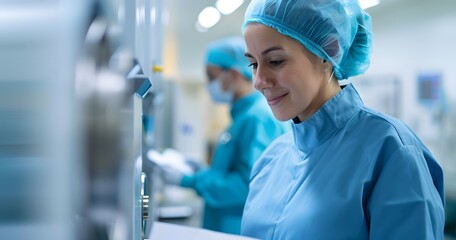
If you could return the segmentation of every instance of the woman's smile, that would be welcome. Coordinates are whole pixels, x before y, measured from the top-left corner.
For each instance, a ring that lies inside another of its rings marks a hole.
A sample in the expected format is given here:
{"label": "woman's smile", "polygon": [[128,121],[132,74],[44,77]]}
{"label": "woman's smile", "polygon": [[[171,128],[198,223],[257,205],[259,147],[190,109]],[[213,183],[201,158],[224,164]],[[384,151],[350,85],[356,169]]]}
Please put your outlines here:
{"label": "woman's smile", "polygon": [[267,101],[270,106],[273,106],[278,104],[289,94],[287,93],[284,94],[275,96],[272,96],[266,97]]}

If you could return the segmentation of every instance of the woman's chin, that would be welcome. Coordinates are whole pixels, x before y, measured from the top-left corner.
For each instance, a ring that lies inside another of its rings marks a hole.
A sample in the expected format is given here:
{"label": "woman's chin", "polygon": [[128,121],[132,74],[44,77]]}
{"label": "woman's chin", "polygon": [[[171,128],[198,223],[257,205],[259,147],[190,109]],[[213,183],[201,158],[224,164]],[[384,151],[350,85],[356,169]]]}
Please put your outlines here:
{"label": "woman's chin", "polygon": [[294,117],[289,116],[289,114],[286,114],[278,112],[273,110],[274,117],[278,120],[283,122],[286,121],[287,121],[293,118]]}

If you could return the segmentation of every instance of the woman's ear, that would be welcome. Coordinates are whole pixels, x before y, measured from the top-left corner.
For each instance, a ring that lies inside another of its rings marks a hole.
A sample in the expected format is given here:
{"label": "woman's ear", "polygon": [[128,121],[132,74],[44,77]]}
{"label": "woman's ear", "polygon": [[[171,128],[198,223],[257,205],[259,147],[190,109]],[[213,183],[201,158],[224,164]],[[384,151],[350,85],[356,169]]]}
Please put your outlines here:
{"label": "woman's ear", "polygon": [[323,64],[322,69],[323,67],[323,72],[325,72],[325,73],[329,71],[331,68],[331,64],[325,59],[323,59]]}

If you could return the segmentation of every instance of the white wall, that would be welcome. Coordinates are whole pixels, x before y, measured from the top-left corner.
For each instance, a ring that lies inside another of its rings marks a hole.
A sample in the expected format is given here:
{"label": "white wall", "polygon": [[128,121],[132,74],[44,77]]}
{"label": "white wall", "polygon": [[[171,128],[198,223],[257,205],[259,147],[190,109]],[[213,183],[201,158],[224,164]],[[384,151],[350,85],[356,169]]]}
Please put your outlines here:
{"label": "white wall", "polygon": [[[456,152],[453,145],[456,141],[455,131],[456,119],[456,64],[456,0],[418,0],[414,1],[406,0],[397,5],[382,9],[382,11],[376,11],[375,7],[370,10],[373,20],[374,46],[371,65],[365,77],[374,76],[396,76],[402,84],[400,99],[401,118],[421,137],[445,168],[447,180],[447,187],[451,192],[456,193]],[[447,115],[445,122],[436,121],[436,112],[419,104],[417,94],[417,76],[421,73],[441,73],[444,90],[449,105],[448,114],[453,114],[453,117]]]}

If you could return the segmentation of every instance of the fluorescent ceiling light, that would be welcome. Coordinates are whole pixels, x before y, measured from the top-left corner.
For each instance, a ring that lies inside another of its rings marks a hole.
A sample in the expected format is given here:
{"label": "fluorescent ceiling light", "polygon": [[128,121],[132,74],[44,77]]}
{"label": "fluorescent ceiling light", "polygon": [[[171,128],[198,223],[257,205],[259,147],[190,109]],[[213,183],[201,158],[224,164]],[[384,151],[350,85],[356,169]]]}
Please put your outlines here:
{"label": "fluorescent ceiling light", "polygon": [[224,15],[228,15],[235,11],[238,8],[243,4],[244,0],[217,0],[217,1],[215,4],[216,8]]}
{"label": "fluorescent ceiling light", "polygon": [[360,3],[361,8],[365,9],[378,5],[380,2],[380,0],[359,0],[359,5]]}
{"label": "fluorescent ceiling light", "polygon": [[208,30],[209,29],[202,26],[201,25],[198,20],[195,24],[195,29],[199,32],[207,32]]}
{"label": "fluorescent ceiling light", "polygon": [[220,13],[216,8],[212,7],[205,7],[200,13],[198,17],[198,21],[201,26],[205,28],[209,28],[215,25],[220,19]]}

